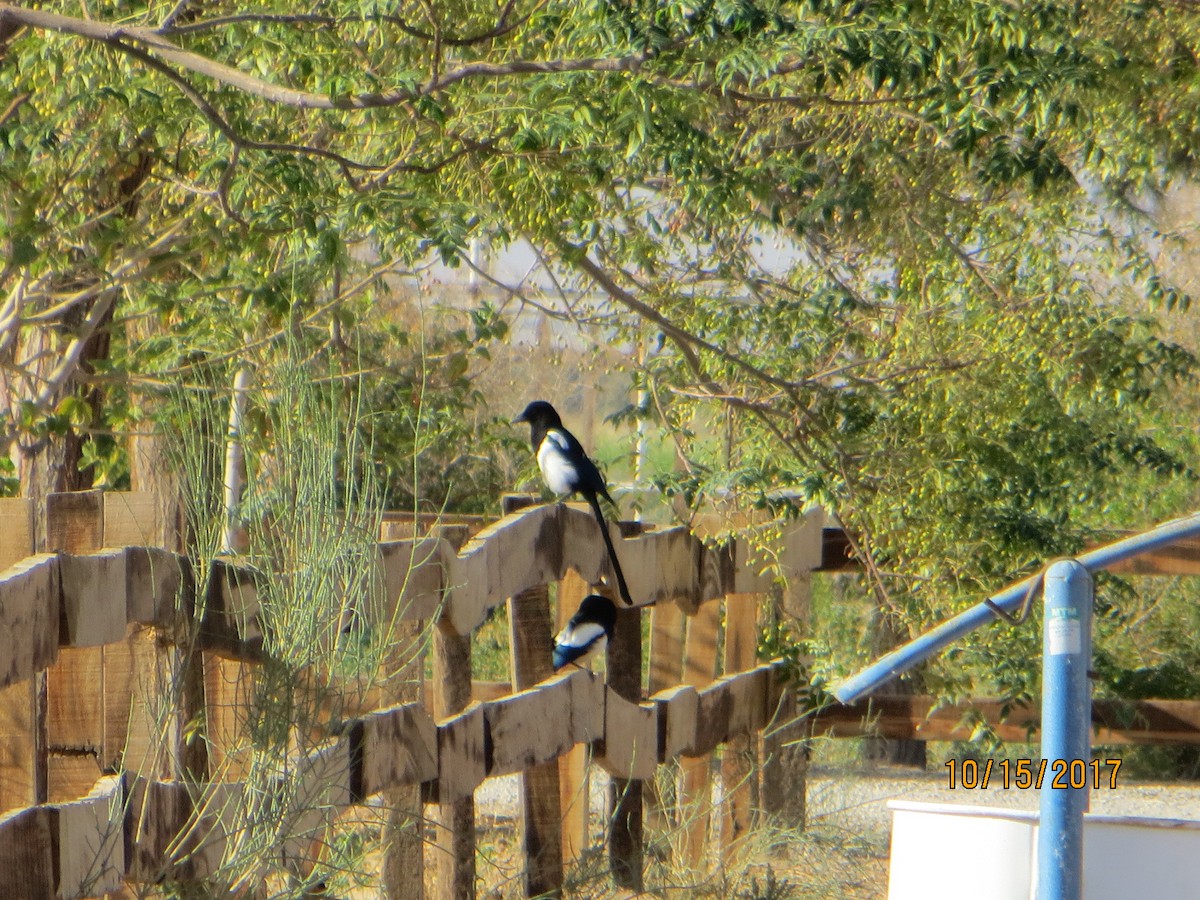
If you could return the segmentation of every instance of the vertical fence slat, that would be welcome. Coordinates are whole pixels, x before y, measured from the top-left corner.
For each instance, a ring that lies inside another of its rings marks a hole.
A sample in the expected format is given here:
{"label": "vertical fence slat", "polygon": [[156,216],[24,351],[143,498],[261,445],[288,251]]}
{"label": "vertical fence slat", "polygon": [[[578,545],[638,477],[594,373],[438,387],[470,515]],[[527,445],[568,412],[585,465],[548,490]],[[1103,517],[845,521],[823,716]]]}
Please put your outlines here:
{"label": "vertical fence slat", "polygon": [[[527,768],[522,777],[523,798],[522,839],[525,856],[524,874],[526,897],[558,896],[563,885],[563,860],[561,830],[561,814],[558,759]],[[553,674],[552,655],[552,624],[550,618],[548,588],[539,585],[510,598],[508,605],[511,655],[511,674],[514,692],[527,689]],[[531,504],[534,498],[520,495],[509,495],[504,498],[503,511],[506,515]]]}
{"label": "vertical fence slat", "polygon": [[[63,647],[58,662],[47,671],[46,710],[48,800],[52,802],[74,799],[87,794],[101,773],[100,759],[105,743],[105,710],[104,647]],[[78,554],[100,549],[103,545],[103,491],[94,491],[49,494],[46,499],[46,550]]]}
{"label": "vertical fence slat", "polygon": [[[722,826],[722,861],[727,864],[735,858],[742,842],[752,826],[753,793],[750,786],[756,772],[755,736],[747,730],[733,735],[723,749],[721,759],[725,804]],[[750,670],[756,665],[758,629],[757,617],[760,594],[731,594],[726,597],[724,671],[726,675]]]}
{"label": "vertical fence slat", "polygon": [[[810,717],[799,718],[794,685],[787,685],[777,692],[779,699],[763,738],[762,796],[764,813],[776,816],[785,827],[803,828],[806,820],[806,784],[809,746],[808,739],[812,726]],[[777,616],[787,623],[797,640],[807,634],[811,624],[811,571],[798,569],[789,573],[788,581],[777,610]]]}
{"label": "vertical fence slat", "polygon": [[[419,786],[389,788],[383,793],[387,816],[383,884],[386,896],[398,900],[421,900],[425,897],[424,874],[424,809]],[[423,694],[425,622],[418,620],[397,622],[394,629],[392,652],[385,662],[387,686],[383,694],[389,703],[403,703],[421,701]],[[398,536],[385,530],[380,535],[385,539],[394,539]]]}
{"label": "vertical fence slat", "polygon": [[[642,781],[613,776],[609,785],[610,832],[609,841],[610,866],[614,881],[618,886],[639,892],[643,890],[643,852]],[[641,609],[628,608],[618,604],[617,619],[613,637],[607,649],[607,670],[609,687],[626,700],[636,703],[641,701],[642,677]]]}
{"label": "vertical fence slat", "polygon": [[[0,813],[46,800],[45,772],[42,768],[41,791],[37,789],[39,768],[36,763],[40,756],[44,761],[44,731],[42,741],[38,740],[39,725],[44,725],[44,720],[35,715],[40,695],[44,699],[45,673],[39,673],[34,678],[0,689]],[[0,498],[0,570],[6,569],[34,552],[34,526],[32,501],[24,498]]]}
{"label": "vertical fence slat", "polygon": [[[589,846],[590,780],[588,771],[589,745],[580,743],[574,746],[561,761],[559,767],[560,801],[563,815],[562,828],[562,850],[564,862],[576,861]],[[567,623],[590,590],[590,585],[572,569],[558,584],[554,634],[558,633]]]}
{"label": "vertical fence slat", "polygon": [[[665,601],[655,605],[650,612],[650,653],[648,683],[648,694],[652,695],[679,684],[682,677],[684,642],[688,618],[677,602]],[[676,807],[673,790],[668,798],[661,795],[658,782],[650,781],[645,783],[645,804],[646,826],[651,835],[664,836],[669,830]]]}
{"label": "vertical fence slat", "polygon": [[[475,813],[473,795],[439,804],[434,814],[436,856],[435,870],[439,896],[445,900],[472,900],[475,896]],[[439,720],[458,714],[472,702],[472,678],[471,639],[469,635],[458,635],[444,616],[436,625],[433,636],[433,654],[432,693],[434,718]],[[444,529],[441,535],[455,551],[467,541],[466,529]]]}
{"label": "vertical fence slat", "polygon": [[[684,757],[681,761],[680,810],[684,860],[691,867],[698,869],[703,866],[711,807],[711,754],[705,754],[695,758]],[[717,647],[720,627],[721,601],[714,599],[703,603],[688,624],[683,671],[683,683],[698,688],[705,687],[715,679],[717,672]]]}

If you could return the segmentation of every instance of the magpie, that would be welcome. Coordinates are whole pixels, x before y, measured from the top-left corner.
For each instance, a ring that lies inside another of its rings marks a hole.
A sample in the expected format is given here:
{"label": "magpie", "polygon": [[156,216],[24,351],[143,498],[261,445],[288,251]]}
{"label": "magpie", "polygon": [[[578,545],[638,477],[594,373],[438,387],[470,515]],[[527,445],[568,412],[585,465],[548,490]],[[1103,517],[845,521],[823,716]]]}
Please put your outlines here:
{"label": "magpie", "polygon": [[553,664],[556,671],[570,663],[582,664],[585,658],[603,651],[612,635],[616,618],[616,609],[611,600],[604,596],[593,594],[584,598],[579,608],[567,624],[556,637],[553,655]]}
{"label": "magpie", "polygon": [[628,605],[633,605],[598,499],[601,495],[611,504],[615,505],[596,466],[587,456],[579,441],[563,426],[560,416],[551,404],[545,401],[532,401],[514,420],[514,424],[527,422],[531,427],[531,441],[543,479],[549,488],[557,494],[581,494],[591,507],[598,524],[612,564],[621,598]]}

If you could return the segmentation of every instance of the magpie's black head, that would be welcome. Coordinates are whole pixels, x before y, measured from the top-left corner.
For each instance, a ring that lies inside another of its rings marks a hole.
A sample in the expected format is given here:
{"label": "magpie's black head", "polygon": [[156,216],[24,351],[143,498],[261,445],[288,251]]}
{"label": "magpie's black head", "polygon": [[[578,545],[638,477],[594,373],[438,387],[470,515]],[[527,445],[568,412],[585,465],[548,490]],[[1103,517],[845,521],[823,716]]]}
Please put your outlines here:
{"label": "magpie's black head", "polygon": [[556,428],[562,428],[562,422],[560,416],[551,404],[542,400],[534,400],[513,420],[513,424],[528,423],[535,427],[540,425],[543,429]]}
{"label": "magpie's black head", "polygon": [[601,626],[610,638],[612,635],[616,620],[616,608],[612,601],[606,597],[595,594],[585,596],[578,610],[572,618],[572,623],[592,622]]}

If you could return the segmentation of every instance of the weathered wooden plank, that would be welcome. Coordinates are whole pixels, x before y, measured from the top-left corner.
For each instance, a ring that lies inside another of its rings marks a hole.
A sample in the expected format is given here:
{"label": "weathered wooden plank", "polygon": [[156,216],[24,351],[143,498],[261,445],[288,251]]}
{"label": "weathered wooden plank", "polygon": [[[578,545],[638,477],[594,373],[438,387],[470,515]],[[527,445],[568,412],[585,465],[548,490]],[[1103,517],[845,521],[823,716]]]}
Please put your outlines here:
{"label": "weathered wooden plank", "polygon": [[[56,662],[46,673],[46,714],[48,800],[73,799],[87,792],[100,774],[99,757],[105,742],[105,680],[104,649],[102,641],[99,646],[63,647]],[[103,547],[103,491],[50,494],[46,499],[46,550],[73,555],[87,554]],[[72,637],[72,625],[60,592],[60,645]],[[121,599],[119,619],[124,619],[124,572],[114,593]],[[82,587],[73,583],[70,587],[74,595]],[[102,616],[101,623],[90,623],[101,628],[107,616]],[[60,580],[64,570],[60,559]],[[110,633],[117,633],[114,622]]]}
{"label": "weathered wooden plank", "polygon": [[[588,768],[591,741],[603,734],[603,687],[590,671],[578,670],[571,683],[573,692],[571,700],[572,734],[576,744],[559,762],[559,793],[562,812],[562,852],[565,863],[579,859],[589,846],[590,783]],[[557,588],[554,634],[566,626],[584,598],[590,593],[590,585],[573,569],[563,574]],[[587,679],[585,695],[583,678]]]}
{"label": "weathered wooden plank", "polygon": [[192,617],[195,598],[195,580],[187,558],[163,549],[131,546],[126,548],[127,605],[126,616],[129,622],[160,628],[173,636],[179,637],[179,631]]}
{"label": "weathered wooden plank", "polygon": [[[976,721],[983,720],[1005,741],[1026,742],[1038,740],[1041,710],[1036,707],[1014,706],[1005,713],[1004,704],[998,700],[983,698],[952,705],[936,706],[934,698],[927,696],[878,695],[853,704],[830,706],[815,717],[814,733],[835,737],[856,737],[866,735],[927,740],[967,740],[971,735]],[[1168,700],[1121,701],[1098,699],[1092,701],[1093,744],[1200,744],[1200,701]]]}
{"label": "weathered wooden plank", "polygon": [[628,701],[610,688],[606,693],[604,738],[595,760],[609,773],[623,779],[644,780],[654,777],[658,760],[658,705],[654,703],[639,704]]}
{"label": "weathered wooden plank", "polygon": [[91,785],[104,774],[99,761],[99,750],[88,749],[81,751],[73,752],[68,748],[52,745],[48,761],[49,789],[48,800],[52,803],[61,803],[71,801],[87,794]]}
{"label": "weathered wooden plank", "polygon": [[37,672],[49,668],[57,659],[60,635],[60,566],[58,556],[44,554],[23,559],[0,574],[0,686],[29,679]]}
{"label": "weathered wooden plank", "polygon": [[[680,813],[683,833],[682,850],[686,863],[696,869],[701,868],[704,859],[711,808],[711,758],[707,755],[696,756],[687,755],[681,760]],[[689,622],[686,640],[683,675],[684,683],[698,689],[705,687],[715,679],[717,667],[717,650],[721,613],[719,600],[709,600],[703,603]],[[705,596],[715,592],[724,575],[724,566],[720,557],[705,553],[705,586],[702,592]],[[697,743],[701,742],[699,710],[697,705]]]}
{"label": "weathered wooden plank", "polygon": [[635,605],[653,604],[682,597],[694,603],[700,588],[700,562],[703,546],[683,525],[659,531],[646,533],[620,541],[617,548]]}
{"label": "weathered wooden plank", "polygon": [[201,641],[204,648],[236,659],[255,660],[261,656],[263,635],[259,619],[260,605],[254,572],[238,567],[225,560],[213,560],[209,576],[201,632]]}
{"label": "weathered wooden plank", "polygon": [[27,498],[0,498],[0,570],[8,569],[34,552],[34,538],[33,501]]}
{"label": "weathered wooden plank", "polygon": [[246,785],[242,782],[206,783],[199,786],[176,782],[150,781],[127,775],[125,785],[128,801],[125,817],[126,840],[131,849],[127,877],[132,881],[155,884],[165,880],[193,881],[211,877],[218,873],[230,839],[236,839],[238,810],[245,802]]}
{"label": "weathered wooden plank", "polygon": [[[764,812],[777,817],[785,827],[803,828],[806,820],[806,787],[812,718],[800,717],[795,686],[783,687],[781,672],[772,677],[771,696],[776,698],[771,706],[772,719],[763,736],[762,795]],[[799,639],[811,633],[812,605],[812,574],[805,566],[819,567],[817,535],[813,534],[811,552],[798,554],[786,575],[786,582],[773,610],[775,622],[786,626],[793,639]],[[818,510],[809,516],[815,523],[822,520]]]}
{"label": "weathered wooden plank", "polygon": [[[557,577],[561,577],[569,570],[573,570],[589,585],[596,586],[603,582],[615,588],[615,580],[605,546],[592,512],[584,503],[559,504],[562,551],[562,564]],[[628,565],[623,563],[626,558],[625,539],[618,524],[608,523],[609,533],[627,578],[631,573]],[[632,598],[636,604],[643,602],[631,588]]]}
{"label": "weathered wooden plank", "polygon": [[[622,718],[614,705],[618,698],[635,707],[641,699],[643,662],[642,657],[642,610],[618,606],[615,628],[606,653],[606,667],[608,690],[605,696],[605,753],[618,768],[633,770],[634,763],[643,764],[657,757],[657,739],[656,708],[645,714],[650,719],[644,732],[638,727],[610,732],[610,706]],[[616,886],[639,892],[644,889],[644,848],[643,785],[640,779],[612,775],[608,788],[609,833],[608,837],[610,870]]]}
{"label": "weathered wooden plank", "polygon": [[106,728],[104,755],[107,766],[115,766],[114,751],[120,751],[120,763],[126,769],[147,778],[169,778],[182,770],[183,732],[187,722],[177,701],[182,694],[182,657],[175,648],[161,646],[154,629],[134,625],[123,647],[129,658],[122,678],[110,658],[117,654],[106,653],[108,693],[107,700],[110,727]]}
{"label": "weathered wooden plank", "polygon": [[209,771],[213,778],[234,781],[246,778],[251,764],[251,750],[246,725],[254,698],[256,666],[240,660],[226,658],[216,653],[203,651],[203,660],[205,711],[205,732]]}
{"label": "weathered wooden plank", "polygon": [[349,739],[342,739],[325,745],[295,758],[289,768],[289,776],[279,782],[282,818],[280,832],[285,835],[281,848],[282,860],[284,867],[306,879],[318,862],[325,843],[326,828],[338,811],[351,804],[353,779],[353,748]]}
{"label": "weathered wooden plank", "polygon": [[124,815],[122,785],[118,776],[105,776],[97,781],[88,795],[78,800],[57,805],[59,879],[58,896],[64,900],[97,896],[119,890],[125,875],[125,852],[122,823]]}
{"label": "weathered wooden plank", "polygon": [[[521,694],[488,706],[486,712],[492,748],[491,772],[518,761],[522,788],[521,840],[525,858],[522,868],[525,894],[529,897],[558,896],[563,884],[563,876],[558,757],[573,745],[570,730],[571,686],[561,676],[548,684],[540,684],[552,675],[552,629],[547,585],[541,584],[517,593],[508,601],[511,674],[514,687],[540,701],[541,711]],[[551,579],[558,576],[562,567],[561,535],[539,537],[546,545],[541,554]],[[503,498],[502,509],[508,515],[533,502],[533,497],[509,495]],[[551,549],[557,542],[556,558]]]}
{"label": "weathered wooden plank", "polygon": [[57,838],[57,810],[42,805],[25,809],[0,817],[0,870],[5,876],[5,894],[24,900],[56,900],[54,845]]}
{"label": "weathered wooden plank", "polygon": [[103,545],[103,492],[98,490],[54,493],[46,497],[47,552],[82,553],[100,549]]}
{"label": "weathered wooden plank", "polygon": [[[57,588],[50,592],[42,608],[46,621],[27,625],[25,629],[39,636],[34,644],[20,639],[21,629],[13,630],[4,575],[0,574],[0,812],[46,799],[45,766],[38,767],[37,760],[45,757],[44,715],[35,713],[45,707],[45,674],[36,674],[51,664],[57,656],[58,630]],[[26,498],[0,498],[0,573],[25,559],[34,551],[33,501]],[[16,601],[14,611],[22,604]]]}
{"label": "weathered wooden plank", "polygon": [[[448,900],[473,900],[475,893],[475,823],[473,794],[468,793],[454,800],[447,799],[438,804],[432,817],[435,825],[434,843],[438,851],[435,856],[435,870],[442,897]],[[433,670],[431,706],[437,719],[441,720],[459,713],[472,702],[473,686],[471,680],[471,641],[469,635],[460,635],[447,625],[444,612],[435,628],[433,636]],[[428,794],[430,789],[427,785],[422,789]],[[510,685],[502,693],[510,693]]]}
{"label": "weathered wooden plank", "polygon": [[359,719],[350,731],[352,748],[359,761],[356,782],[352,785],[354,797],[359,800],[390,787],[415,784],[437,778],[437,730],[433,718],[418,704],[406,704],[372,713]]}
{"label": "weathered wooden plank", "polygon": [[161,511],[157,496],[152,492],[131,491],[127,492],[104,492],[103,525],[104,544],[108,547],[136,546],[141,547],[162,547],[164,529]]}
{"label": "weathered wooden plank", "polygon": [[649,693],[654,694],[680,683],[682,675],[684,640],[687,620],[682,608],[675,602],[659,602],[651,612]]}
{"label": "weathered wooden plank", "polygon": [[437,723],[438,745],[438,776],[437,789],[439,802],[447,803],[462,797],[470,796],[487,775],[487,769],[484,704],[473,703],[461,713]]}
{"label": "weathered wooden plank", "polygon": [[95,647],[123,640],[126,629],[127,605],[127,583],[126,554],[124,549],[106,549],[82,554],[65,554],[60,559],[60,579],[62,595],[62,630],[60,644],[75,647]]}
{"label": "weathered wooden plank", "polygon": [[696,688],[690,685],[678,685],[653,694],[650,699],[659,706],[659,733],[658,750],[660,762],[666,762],[691,751],[697,742],[697,732],[699,695]]}
{"label": "weathered wooden plank", "polygon": [[128,799],[125,821],[126,844],[129,848],[127,876],[131,881],[155,884],[169,877],[183,877],[187,874],[176,870],[175,859],[179,853],[177,838],[185,833],[193,807],[189,785],[181,782],[163,782],[127,775],[125,779],[125,792]]}
{"label": "weathered wooden plank", "polygon": [[492,756],[488,776],[494,776],[519,772],[556,758],[576,743],[572,731],[571,700],[573,695],[572,672],[564,672],[551,678],[534,688],[483,705],[491,740]]}
{"label": "weathered wooden plank", "polygon": [[722,850],[724,863],[729,864],[735,859],[745,838],[752,828],[752,812],[757,806],[757,732],[765,720],[769,669],[764,668],[756,679],[752,668],[757,660],[758,614],[763,596],[756,594],[729,594],[726,599],[726,625],[724,651],[724,669],[726,673],[737,673],[728,725],[729,731],[721,758],[721,771],[725,797],[722,827]]}
{"label": "weathered wooden plank", "polygon": [[467,634],[483,622],[489,609],[527,589],[559,580],[563,567],[563,539],[562,522],[565,512],[560,505],[530,507],[508,516],[477,534],[451,562],[448,575],[449,592],[446,597],[449,624],[460,634]]}
{"label": "weathered wooden plank", "polygon": [[435,618],[441,605],[444,571],[453,552],[448,543],[436,538],[425,538],[418,540],[390,541],[378,544],[378,550],[384,585],[384,607],[381,624],[388,625],[395,621]]}
{"label": "weathered wooden plank", "polygon": [[28,806],[36,802],[33,763],[33,722],[34,710],[33,681],[23,681],[0,689],[0,813]]}

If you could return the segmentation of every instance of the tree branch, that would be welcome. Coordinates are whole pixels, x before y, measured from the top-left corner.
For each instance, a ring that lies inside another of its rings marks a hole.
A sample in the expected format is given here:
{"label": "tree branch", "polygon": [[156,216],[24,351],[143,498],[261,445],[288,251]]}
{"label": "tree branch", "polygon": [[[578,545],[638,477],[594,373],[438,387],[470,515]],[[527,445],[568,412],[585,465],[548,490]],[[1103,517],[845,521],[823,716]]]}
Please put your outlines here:
{"label": "tree branch", "polygon": [[[167,62],[272,103],[301,109],[346,110],[396,106],[443,91],[460,81],[501,78],[516,75],[552,73],[637,71],[652,55],[646,52],[624,57],[601,57],[549,60],[515,60],[504,63],[475,62],[466,64],[431,79],[423,85],[380,93],[365,93],[342,97],[333,97],[285,87],[252,76],[238,69],[175,45],[150,28],[118,26],[0,3],[0,29],[15,22],[32,28],[77,36],[130,52],[144,59],[153,57]],[[133,43],[147,49],[139,50]]]}

